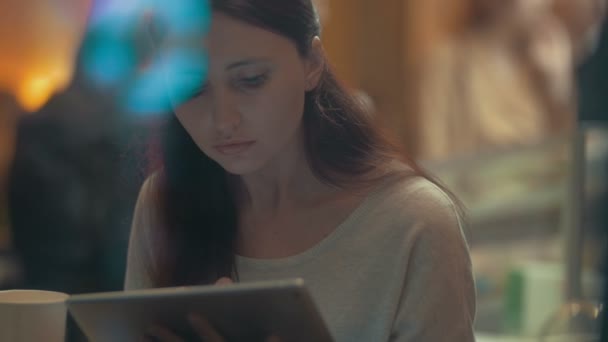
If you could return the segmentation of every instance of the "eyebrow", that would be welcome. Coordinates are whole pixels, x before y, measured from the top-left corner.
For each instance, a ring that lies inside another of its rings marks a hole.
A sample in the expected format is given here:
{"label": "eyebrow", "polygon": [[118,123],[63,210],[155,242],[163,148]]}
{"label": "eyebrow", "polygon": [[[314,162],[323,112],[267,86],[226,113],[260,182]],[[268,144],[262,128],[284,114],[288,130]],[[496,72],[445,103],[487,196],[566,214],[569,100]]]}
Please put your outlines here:
{"label": "eyebrow", "polygon": [[229,70],[240,67],[259,63],[266,63],[270,61],[268,58],[249,58],[251,59],[247,59],[239,61],[229,64],[226,68],[226,70]]}

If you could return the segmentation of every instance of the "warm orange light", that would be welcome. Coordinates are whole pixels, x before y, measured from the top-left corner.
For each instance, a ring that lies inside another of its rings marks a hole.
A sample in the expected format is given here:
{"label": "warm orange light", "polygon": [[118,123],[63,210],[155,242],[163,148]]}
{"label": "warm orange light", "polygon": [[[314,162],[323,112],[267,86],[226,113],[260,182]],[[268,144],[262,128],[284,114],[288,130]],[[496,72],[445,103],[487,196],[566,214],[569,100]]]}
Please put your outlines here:
{"label": "warm orange light", "polygon": [[56,82],[51,77],[35,76],[33,78],[24,80],[21,85],[21,86],[16,95],[18,101],[25,110],[34,111],[44,105],[54,92],[55,88],[59,88]]}
{"label": "warm orange light", "polygon": [[85,30],[86,22],[91,6],[91,0],[0,0],[0,92],[11,93],[25,110],[34,111],[40,108],[52,95],[68,86],[72,78],[76,54]]}

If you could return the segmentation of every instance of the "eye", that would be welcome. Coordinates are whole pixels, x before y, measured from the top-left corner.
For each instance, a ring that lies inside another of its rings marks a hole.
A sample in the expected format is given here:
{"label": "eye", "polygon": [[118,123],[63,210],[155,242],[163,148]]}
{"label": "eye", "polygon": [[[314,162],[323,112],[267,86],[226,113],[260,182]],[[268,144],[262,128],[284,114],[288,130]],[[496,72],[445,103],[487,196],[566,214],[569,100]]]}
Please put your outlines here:
{"label": "eye", "polygon": [[193,89],[189,97],[190,99],[196,97],[200,96],[205,94],[208,88],[207,84],[205,84],[195,89]]}
{"label": "eye", "polygon": [[267,79],[267,75],[265,74],[261,74],[259,75],[248,77],[244,77],[239,80],[239,84],[244,87],[249,88],[257,88],[261,87],[265,83]]}

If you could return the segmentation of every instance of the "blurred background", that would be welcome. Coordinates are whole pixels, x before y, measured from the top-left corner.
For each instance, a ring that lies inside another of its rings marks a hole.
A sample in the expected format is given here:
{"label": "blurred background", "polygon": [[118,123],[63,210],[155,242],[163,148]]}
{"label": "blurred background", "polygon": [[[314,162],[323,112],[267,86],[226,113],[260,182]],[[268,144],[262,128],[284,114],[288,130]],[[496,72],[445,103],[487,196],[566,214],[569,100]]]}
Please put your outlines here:
{"label": "blurred background", "polygon": [[[376,119],[395,134],[407,152],[444,182],[465,204],[469,213],[467,230],[478,292],[477,332],[479,341],[536,341],[573,332],[599,339],[598,316],[602,309],[607,226],[602,217],[608,208],[608,26],[605,22],[606,2],[597,0],[316,0],[324,29],[322,37],[326,51],[338,75],[372,111]],[[46,16],[58,15],[47,6],[65,7],[80,2],[79,12],[70,13],[74,25],[62,29],[82,31],[72,57],[73,78],[47,100],[25,102],[0,83],[3,94],[0,103],[0,289],[33,288],[75,293],[121,290],[131,217],[137,193],[148,168],[146,157],[150,145],[158,141],[155,129],[162,118],[161,108],[142,105],[149,96],[125,101],[137,83],[133,81],[151,48],[137,22],[145,19],[145,11],[137,10],[136,1],[129,2],[137,18],[128,25],[106,26],[111,0],[30,1],[27,6],[45,8]],[[15,34],[15,26],[0,23],[0,47],[34,46]],[[8,78],[11,70],[24,68],[25,60],[0,57],[0,78]],[[17,0],[8,0],[0,13],[15,11]],[[125,45],[136,68],[130,75],[125,57]],[[73,325],[70,340],[82,339]],[[59,41],[68,35],[58,32]]]}

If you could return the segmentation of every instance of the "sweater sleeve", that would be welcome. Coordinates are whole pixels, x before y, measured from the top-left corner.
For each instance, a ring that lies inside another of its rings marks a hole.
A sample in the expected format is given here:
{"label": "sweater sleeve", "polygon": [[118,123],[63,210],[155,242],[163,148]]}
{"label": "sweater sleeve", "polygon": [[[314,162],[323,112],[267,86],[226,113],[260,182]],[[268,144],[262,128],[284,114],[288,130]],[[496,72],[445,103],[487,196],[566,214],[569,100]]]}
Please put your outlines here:
{"label": "sweater sleeve", "polygon": [[152,235],[156,228],[157,224],[154,219],[152,201],[152,197],[153,177],[149,177],[143,184],[137,200],[133,217],[129,242],[124,288],[126,290],[134,290],[154,287],[152,279],[150,275],[150,271],[153,266],[153,257],[154,247]]}
{"label": "sweater sleeve", "polygon": [[473,327],[476,309],[475,288],[469,252],[461,225],[461,221],[452,201],[442,192],[437,196],[438,191],[433,191],[432,198],[422,198],[423,207],[418,208],[419,215],[425,215],[414,226],[413,236],[397,312],[394,321],[390,340],[394,342],[443,342],[469,342],[475,340]]}

